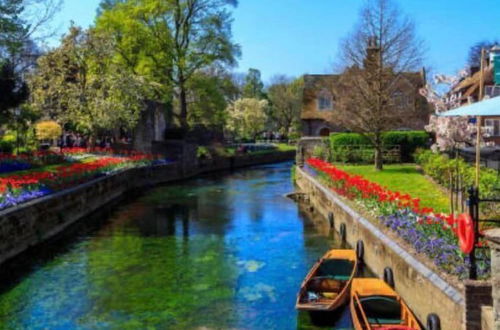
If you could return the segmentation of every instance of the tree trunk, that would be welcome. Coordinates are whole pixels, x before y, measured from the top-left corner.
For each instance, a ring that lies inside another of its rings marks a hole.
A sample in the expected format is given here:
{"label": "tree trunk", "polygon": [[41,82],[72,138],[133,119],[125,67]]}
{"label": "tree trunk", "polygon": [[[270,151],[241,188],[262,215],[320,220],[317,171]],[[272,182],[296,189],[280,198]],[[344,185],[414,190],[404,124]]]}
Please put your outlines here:
{"label": "tree trunk", "polygon": [[383,170],[383,156],[382,143],[380,134],[376,134],[374,142],[375,152],[374,162],[375,168],[378,172],[379,171]]}
{"label": "tree trunk", "polygon": [[179,120],[180,124],[183,129],[187,129],[188,126],[187,121],[187,110],[188,112],[187,105],[187,95],[185,86],[183,81],[179,86],[180,88],[179,100],[180,106],[180,116]]}
{"label": "tree trunk", "polygon": [[376,145],[378,146],[375,146],[375,161],[374,159],[375,164],[375,168],[378,172],[379,171],[383,170],[383,158],[382,149],[380,145]]}

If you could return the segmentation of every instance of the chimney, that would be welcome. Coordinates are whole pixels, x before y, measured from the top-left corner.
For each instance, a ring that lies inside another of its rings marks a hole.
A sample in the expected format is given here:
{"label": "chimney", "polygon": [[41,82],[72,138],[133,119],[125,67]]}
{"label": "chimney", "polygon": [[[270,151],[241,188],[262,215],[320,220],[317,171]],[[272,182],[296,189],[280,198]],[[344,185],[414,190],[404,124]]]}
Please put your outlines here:
{"label": "chimney", "polygon": [[378,41],[376,37],[371,37],[367,39],[366,58],[364,64],[365,69],[368,69],[373,68],[378,66],[380,50],[380,48],[378,44]]}

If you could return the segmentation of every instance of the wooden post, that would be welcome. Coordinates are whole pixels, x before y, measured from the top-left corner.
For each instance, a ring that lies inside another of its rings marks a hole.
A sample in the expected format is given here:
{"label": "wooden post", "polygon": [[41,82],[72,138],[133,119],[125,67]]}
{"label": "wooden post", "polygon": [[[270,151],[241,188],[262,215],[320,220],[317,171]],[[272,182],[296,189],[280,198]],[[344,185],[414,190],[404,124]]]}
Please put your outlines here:
{"label": "wooden post", "polygon": [[[477,128],[476,151],[476,166],[475,187],[479,189],[480,166],[480,153],[481,147],[480,149],[481,133],[481,116],[477,116],[476,120],[477,122]],[[481,50],[480,77],[479,92],[479,97],[478,102],[482,101],[484,97],[484,68],[485,50],[483,47]]]}

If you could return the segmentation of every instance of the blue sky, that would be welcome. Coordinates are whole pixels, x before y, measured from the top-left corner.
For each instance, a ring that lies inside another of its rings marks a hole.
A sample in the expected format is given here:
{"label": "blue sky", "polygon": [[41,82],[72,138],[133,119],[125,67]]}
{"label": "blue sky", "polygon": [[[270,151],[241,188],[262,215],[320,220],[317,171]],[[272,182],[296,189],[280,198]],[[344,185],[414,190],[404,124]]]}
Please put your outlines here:
{"label": "blue sky", "polygon": [[[275,74],[283,74],[297,76],[306,73],[331,73],[339,41],[349,32],[356,21],[362,0],[240,0],[240,4],[234,12],[233,36],[235,41],[242,46],[242,56],[237,71],[246,71],[251,67],[261,70],[263,78],[267,80]],[[403,11],[412,16],[416,23],[418,35],[425,41],[427,50],[426,66],[430,67],[436,72],[451,74],[464,66],[469,47],[476,42],[485,39],[500,39],[500,0],[482,0],[480,5],[471,0],[398,0]],[[64,6],[53,22],[60,35],[66,30],[71,19],[78,25],[87,26],[93,23],[99,0],[65,0]]]}

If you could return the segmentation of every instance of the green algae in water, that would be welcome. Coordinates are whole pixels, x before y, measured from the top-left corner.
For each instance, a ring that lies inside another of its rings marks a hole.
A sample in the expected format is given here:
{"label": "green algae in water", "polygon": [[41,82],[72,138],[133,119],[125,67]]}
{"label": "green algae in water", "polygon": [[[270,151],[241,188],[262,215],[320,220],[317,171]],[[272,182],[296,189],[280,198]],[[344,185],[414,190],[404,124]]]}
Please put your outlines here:
{"label": "green algae in water", "polygon": [[[308,317],[294,310],[296,293],[308,269],[334,241],[305,224],[292,201],[282,198],[282,194],[292,191],[289,176],[288,164],[251,169],[229,175],[191,181],[185,184],[161,187],[116,210],[98,231],[90,233],[61,252],[0,294],[0,328],[5,329],[296,329],[313,329]],[[334,328],[350,327],[348,315]]]}

